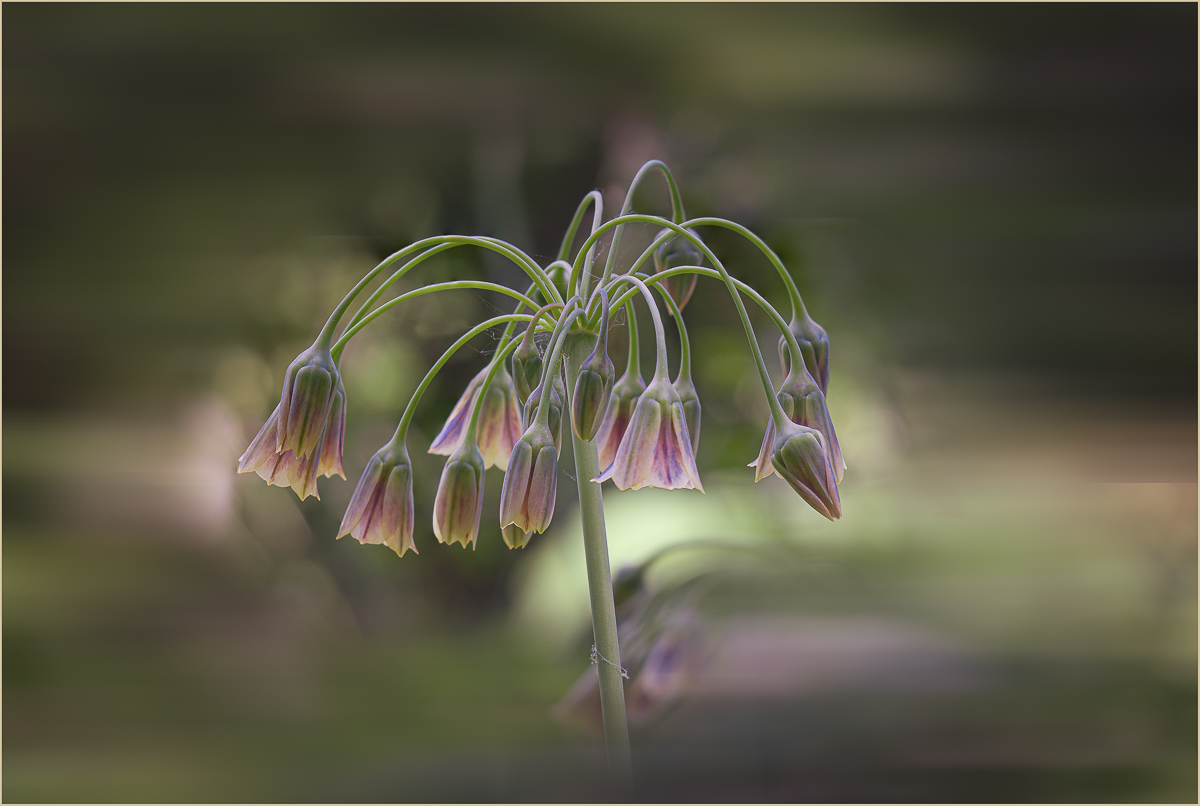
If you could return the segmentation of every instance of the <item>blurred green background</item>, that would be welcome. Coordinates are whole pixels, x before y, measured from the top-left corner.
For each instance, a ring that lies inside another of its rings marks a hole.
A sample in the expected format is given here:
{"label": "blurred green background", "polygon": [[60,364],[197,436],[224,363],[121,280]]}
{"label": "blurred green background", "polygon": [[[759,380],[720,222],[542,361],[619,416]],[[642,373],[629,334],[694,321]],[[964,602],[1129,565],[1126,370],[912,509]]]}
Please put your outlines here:
{"label": "blurred green background", "polygon": [[[830,406],[848,462],[841,522],[826,523],[776,478],[750,483],[767,410],[726,292],[704,279],[687,309],[704,417],[698,460],[707,492],[606,491],[614,570],[681,540],[718,540],[754,550],[677,550],[652,567],[648,592],[678,595],[683,670],[631,692],[638,799],[661,801],[1196,801],[1197,10],[1192,4],[1079,5],[288,5],[10,4],[4,9],[3,800],[14,801],[606,801],[598,735],[585,697],[563,696],[588,669],[590,635],[572,479],[563,470],[555,524],[522,552],[504,549],[495,522],[501,475],[491,470],[478,550],[437,545],[428,523],[441,460],[423,451],[492,343],[481,338],[440,376],[413,424],[419,557],[332,539],[359,471],[390,432],[421,373],[461,330],[508,303],[462,291],[396,310],[346,350],[348,481],[323,481],[320,502],[234,474],[236,459],[277,400],[283,371],[345,291],[381,257],[419,237],[452,232],[501,236],[548,262],[580,197],[599,186],[611,216],[637,166],[654,157],[672,165],[691,215],[724,215],[755,229],[785,258],[832,343]],[[717,231],[708,240],[731,270],[783,306],[782,287],[758,254]],[[457,276],[518,282],[514,269],[459,249],[421,268],[421,282]],[[640,210],[666,212],[665,194],[653,183],[638,198]],[[653,233],[629,232],[630,251]],[[625,333],[612,340],[619,370]],[[771,323],[755,314],[766,347]]]}

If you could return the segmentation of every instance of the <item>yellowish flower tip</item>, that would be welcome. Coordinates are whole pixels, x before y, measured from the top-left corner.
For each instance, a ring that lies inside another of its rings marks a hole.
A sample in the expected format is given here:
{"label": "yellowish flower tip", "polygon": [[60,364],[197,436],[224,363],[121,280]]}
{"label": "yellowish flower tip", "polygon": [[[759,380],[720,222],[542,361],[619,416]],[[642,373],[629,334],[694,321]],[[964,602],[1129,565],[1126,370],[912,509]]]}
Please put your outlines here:
{"label": "yellowish flower tip", "polygon": [[389,444],[377,451],[368,463],[354,491],[338,531],[337,538],[350,535],[363,544],[380,544],[388,546],[400,556],[409,550],[418,553],[413,540],[415,512],[411,463],[405,444],[397,445]]}
{"label": "yellowish flower tip", "polygon": [[535,421],[514,447],[504,478],[500,506],[500,521],[502,528],[513,524],[523,533],[527,542],[529,532],[543,533],[551,521],[555,505],[557,474],[557,451],[550,429]]}
{"label": "yellowish flower tip", "polygon": [[639,397],[631,419],[611,464],[592,481],[600,482],[611,479],[619,489],[637,489],[648,486],[670,489],[703,489],[696,465],[682,401],[672,385],[664,379],[655,379]]}

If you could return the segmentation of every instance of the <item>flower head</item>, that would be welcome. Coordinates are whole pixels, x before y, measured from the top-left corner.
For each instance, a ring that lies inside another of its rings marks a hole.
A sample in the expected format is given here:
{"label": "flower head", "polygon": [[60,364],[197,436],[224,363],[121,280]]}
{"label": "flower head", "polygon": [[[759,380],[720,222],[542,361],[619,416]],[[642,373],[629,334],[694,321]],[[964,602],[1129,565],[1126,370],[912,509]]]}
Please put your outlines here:
{"label": "flower head", "polygon": [[544,532],[551,520],[555,504],[557,473],[557,452],[552,434],[547,426],[535,420],[514,447],[504,478],[500,506],[500,522],[502,527],[512,524],[524,532]]}
{"label": "flower head", "polygon": [[[821,433],[828,451],[836,481],[840,482],[846,467],[823,393],[804,367],[800,366],[794,369],[785,379],[777,395],[781,407],[790,420],[796,424],[815,429]],[[775,442],[775,425],[772,416],[768,422],[760,452],[756,460],[748,465],[756,468],[756,482],[775,472],[770,458]]]}
{"label": "flower head", "polygon": [[[477,429],[477,442],[486,467],[495,466],[505,469],[514,443],[521,435],[521,412],[512,376],[502,365],[493,378],[484,401]],[[486,367],[471,380],[453,408],[442,429],[428,449],[431,454],[450,455],[459,447],[467,432],[473,406],[490,368]]]}
{"label": "flower head", "polygon": [[543,368],[543,360],[536,347],[529,338],[523,338],[512,356],[512,375],[521,405],[525,405],[530,395],[540,382]]}
{"label": "flower head", "polygon": [[315,344],[295,359],[286,371],[279,409],[275,449],[278,454],[290,449],[299,458],[307,458],[319,447],[327,425],[336,394],[341,384],[339,372],[328,347]]}
{"label": "flower head", "polygon": [[596,435],[599,467],[606,468],[612,463],[627,429],[637,403],[646,388],[646,384],[639,374],[631,373],[627,371],[614,387]]}
{"label": "flower head", "polygon": [[637,489],[646,485],[669,489],[698,489],[703,491],[695,461],[683,404],[673,386],[664,377],[653,380],[639,398],[613,461],[594,481],[600,482],[611,479],[619,489]]}
{"label": "flower head", "polygon": [[[690,240],[681,236],[677,236],[661,244],[654,254],[654,264],[656,273],[680,266],[700,266],[704,259],[703,255]],[[662,286],[672,297],[681,310],[685,307],[697,284],[698,274],[685,274],[669,278],[662,282]],[[695,235],[694,231],[688,230],[691,234]]]}
{"label": "flower head", "polygon": [[460,543],[465,547],[468,542],[474,547],[478,534],[483,501],[485,469],[482,456],[477,446],[464,442],[449,457],[441,475],[434,503],[433,526],[435,535],[441,543]]}
{"label": "flower head", "polygon": [[323,450],[319,448],[316,456],[305,458],[298,457],[292,450],[275,451],[275,445],[280,408],[278,405],[239,460],[238,473],[255,472],[269,484],[282,487],[291,487],[302,500],[310,496],[320,497],[316,485],[321,463],[318,457],[323,456]]}
{"label": "flower head", "polygon": [[840,499],[825,440],[819,431],[787,421],[778,425],[771,455],[771,462],[778,474],[785,479],[802,498],[821,514],[833,521],[841,517]]}
{"label": "flower head", "polygon": [[[816,382],[823,394],[827,392],[829,377],[829,340],[825,329],[805,314],[800,318],[794,317],[789,328],[797,340],[808,372]],[[781,336],[778,347],[781,364],[785,373],[789,373],[791,368],[790,353],[785,336]]]}
{"label": "flower head", "polygon": [[364,544],[384,544],[401,556],[408,550],[417,551],[413,541],[414,521],[413,472],[406,447],[402,442],[397,446],[390,443],[377,451],[368,463],[354,491],[338,531],[337,538],[351,535]]}
{"label": "flower head", "polygon": [[[554,443],[557,450],[561,450],[563,401],[565,397],[565,385],[557,372],[551,384],[551,395],[549,400],[548,425],[550,430],[554,437]],[[521,423],[522,427],[525,431],[532,425],[542,392],[542,385],[540,384],[531,393],[525,404]]]}

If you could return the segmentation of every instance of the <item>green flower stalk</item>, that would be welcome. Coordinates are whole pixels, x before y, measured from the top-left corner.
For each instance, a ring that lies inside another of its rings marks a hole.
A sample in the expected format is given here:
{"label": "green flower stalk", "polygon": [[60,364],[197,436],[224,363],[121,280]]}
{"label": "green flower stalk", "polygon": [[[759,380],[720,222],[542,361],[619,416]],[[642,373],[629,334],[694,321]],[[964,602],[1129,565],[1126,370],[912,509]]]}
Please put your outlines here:
{"label": "green flower stalk", "polygon": [[647,387],[641,375],[638,343],[637,324],[632,303],[625,304],[629,326],[629,353],[625,370],[621,378],[615,383],[605,412],[595,437],[598,453],[599,467],[606,468],[612,464],[630,421],[638,400]]}
{"label": "green flower stalk", "polygon": [[[691,377],[691,366],[690,343],[681,311],[682,307],[660,284],[659,289],[663,294],[664,302],[671,310],[680,333],[681,349],[680,369],[673,386],[683,405],[689,435],[694,453],[698,450],[701,420],[701,405],[698,394]],[[692,273],[692,279],[698,276]]]}

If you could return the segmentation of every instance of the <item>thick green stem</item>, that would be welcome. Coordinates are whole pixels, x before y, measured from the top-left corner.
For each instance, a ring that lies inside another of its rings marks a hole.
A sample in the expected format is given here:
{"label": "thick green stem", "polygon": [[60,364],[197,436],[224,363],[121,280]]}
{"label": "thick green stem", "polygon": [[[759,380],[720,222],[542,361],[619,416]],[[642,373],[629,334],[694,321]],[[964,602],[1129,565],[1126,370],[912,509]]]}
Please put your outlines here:
{"label": "thick green stem", "polygon": [[[632,764],[625,705],[622,669],[604,516],[601,484],[591,480],[601,473],[594,441],[580,439],[571,429],[581,515],[600,695],[609,770],[618,797],[627,796],[632,790]],[[590,352],[589,338],[579,334],[570,334],[567,355],[567,388],[572,394],[580,366]]]}

